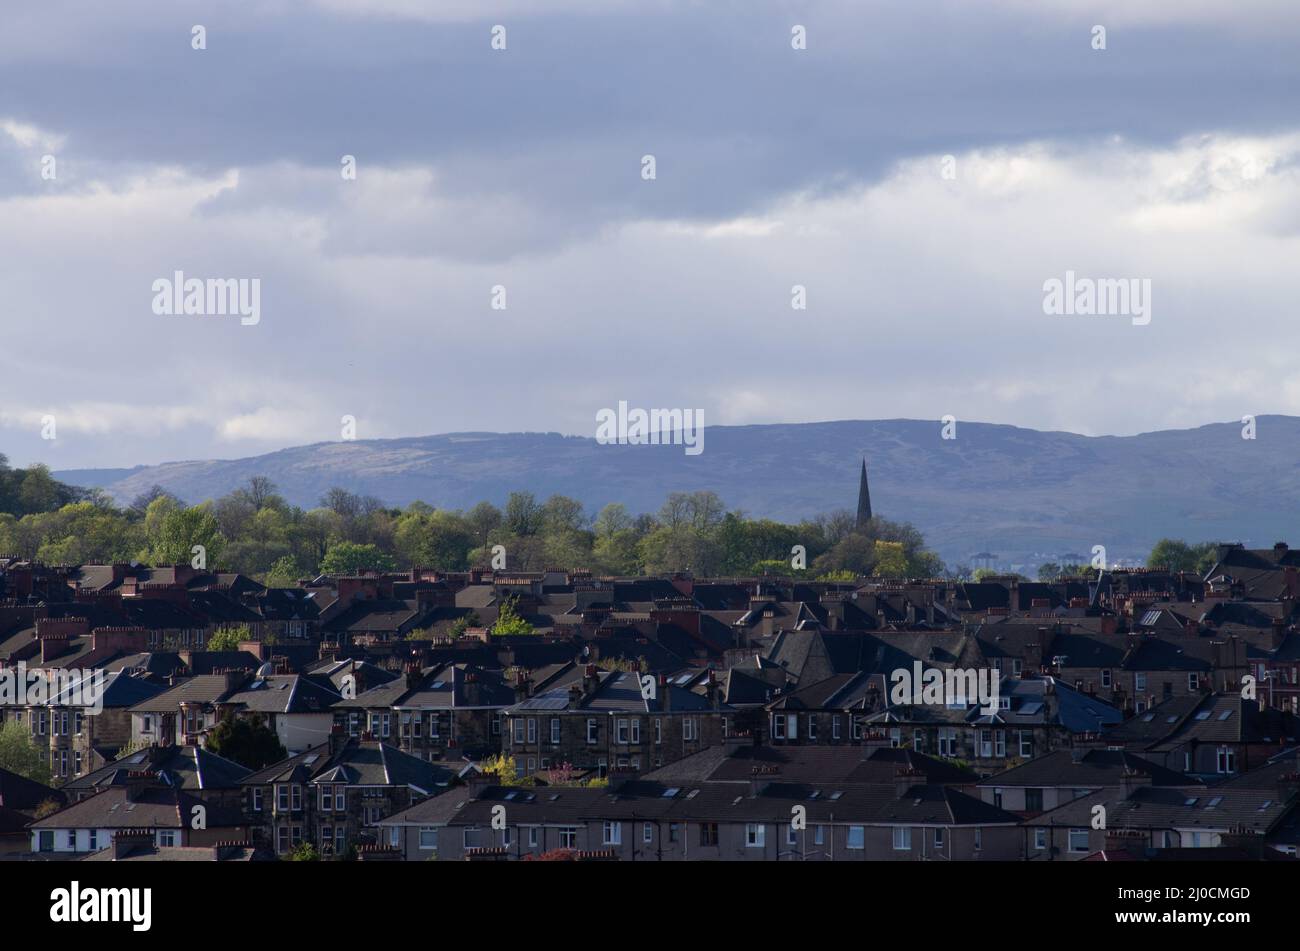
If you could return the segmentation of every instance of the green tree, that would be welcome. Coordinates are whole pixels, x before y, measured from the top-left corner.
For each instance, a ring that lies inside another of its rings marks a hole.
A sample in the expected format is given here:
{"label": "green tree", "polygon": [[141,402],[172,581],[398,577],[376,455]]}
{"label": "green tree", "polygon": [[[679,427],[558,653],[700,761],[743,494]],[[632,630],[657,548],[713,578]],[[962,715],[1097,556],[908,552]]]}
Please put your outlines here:
{"label": "green tree", "polygon": [[454,638],[458,638],[464,635],[468,629],[481,626],[481,621],[478,614],[471,610],[470,613],[456,619],[449,627],[449,635]]}
{"label": "green tree", "polygon": [[354,574],[363,570],[392,571],[396,569],[396,564],[393,558],[374,544],[358,544],[353,542],[341,541],[331,546],[320,565],[321,573],[333,575],[343,575]]}
{"label": "green tree", "polygon": [[876,561],[872,574],[877,577],[894,578],[901,578],[907,576],[908,559],[902,542],[895,542],[876,540],[875,545],[875,555]]}
{"label": "green tree", "polygon": [[517,598],[505,598],[498,608],[498,617],[492,628],[492,635],[497,636],[522,635],[530,635],[534,633],[534,628],[528,621],[518,614],[516,608]]}
{"label": "green tree", "polygon": [[298,862],[315,861],[321,861],[321,856],[315,845],[308,841],[303,841],[298,846],[294,847],[288,855],[288,861]]}
{"label": "green tree", "polygon": [[518,777],[514,759],[503,752],[482,762],[481,767],[484,773],[494,777],[496,784],[504,786],[511,786],[522,785]]}
{"label": "green tree", "polygon": [[[160,519],[155,520],[155,532],[150,539],[152,544],[151,557],[154,564],[161,565],[191,564],[195,556],[194,546],[203,546],[207,568],[214,569],[225,544],[210,502],[189,508],[171,508],[163,512]],[[166,500],[160,499],[151,503],[146,519],[146,525],[156,506],[164,506]]]}
{"label": "green tree", "polygon": [[48,785],[51,779],[48,768],[42,760],[40,751],[35,744],[28,730],[21,722],[10,719],[0,729],[0,767],[36,782]]}
{"label": "green tree", "polygon": [[1147,567],[1152,568],[1164,567],[1173,572],[1193,572],[1203,575],[1209,572],[1217,561],[1217,545],[1211,541],[1190,545],[1182,540],[1163,538],[1156,543],[1146,561]]}
{"label": "green tree", "polygon": [[253,640],[253,633],[247,625],[238,625],[238,626],[222,628],[213,633],[207,641],[207,651],[236,651],[240,642]]}
{"label": "green tree", "polygon": [[257,770],[285,758],[287,753],[276,735],[266,724],[260,715],[246,717],[229,714],[209,732],[206,744],[208,750],[252,770]]}

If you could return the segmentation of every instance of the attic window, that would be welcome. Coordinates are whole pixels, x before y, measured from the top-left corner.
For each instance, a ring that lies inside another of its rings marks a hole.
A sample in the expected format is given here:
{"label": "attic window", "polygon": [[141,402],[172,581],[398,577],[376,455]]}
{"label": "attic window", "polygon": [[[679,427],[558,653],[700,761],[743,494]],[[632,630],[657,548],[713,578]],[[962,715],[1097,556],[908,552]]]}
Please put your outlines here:
{"label": "attic window", "polygon": [[816,800],[821,796],[822,790],[818,789],[814,789],[808,796],[808,800]]}
{"label": "attic window", "polygon": [[1229,709],[1222,712],[1219,717],[1219,721],[1225,721],[1229,719],[1233,711]]}
{"label": "attic window", "polygon": [[1213,808],[1217,806],[1222,802],[1223,798],[1222,796],[1216,796],[1209,801],[1206,807],[1208,809]]}
{"label": "attic window", "polygon": [[1272,803],[1272,800],[1267,800],[1259,807],[1258,811],[1262,812],[1269,808]]}
{"label": "attic window", "polygon": [[1154,718],[1154,714],[1147,714],[1142,718],[1144,722],[1152,722]]}
{"label": "attic window", "polygon": [[672,787],[665,790],[662,794],[662,798],[672,798],[676,796],[681,789],[678,787]]}
{"label": "attic window", "polygon": [[1199,797],[1190,797],[1185,800],[1184,805],[1190,807],[1195,805],[1198,801]]}
{"label": "attic window", "polygon": [[842,791],[835,791],[830,794],[830,799],[837,800],[841,798],[843,794]]}
{"label": "attic window", "polygon": [[1210,715],[1211,711],[1205,710],[1207,711],[1201,711],[1196,714],[1195,719],[1199,721],[1203,721],[1208,719]]}

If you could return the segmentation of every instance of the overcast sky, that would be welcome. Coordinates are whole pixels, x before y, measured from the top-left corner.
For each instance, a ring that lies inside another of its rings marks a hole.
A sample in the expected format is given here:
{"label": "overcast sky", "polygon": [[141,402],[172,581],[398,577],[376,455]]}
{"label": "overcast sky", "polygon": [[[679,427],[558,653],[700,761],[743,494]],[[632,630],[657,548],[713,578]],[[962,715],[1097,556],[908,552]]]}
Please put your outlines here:
{"label": "overcast sky", "polygon": [[[1300,3],[1132,0],[937,2],[657,0],[270,0],[258,3],[23,0],[6,5],[0,37],[0,453],[64,468],[240,456],[341,437],[340,417],[354,415],[360,439],[472,430],[594,433],[602,407],[701,408],[707,424],[942,416],[1093,434],[1125,434],[1300,410]],[[1043,283],[1070,270],[1081,276],[1151,280],[1151,321],[1044,315]],[[261,321],[154,314],[152,282],[180,270],[188,277],[261,279]],[[807,287],[807,310],[791,309],[794,284]],[[491,49],[493,25],[506,26],[506,50]],[[793,26],[806,27],[807,50],[791,49]],[[506,287],[506,310],[491,309],[492,286]],[[342,156],[357,157],[355,181],[340,175]],[[207,49],[192,49],[193,25],[205,26]],[[641,178],[644,154],[656,157],[656,179]],[[1106,50],[1092,49],[1096,24],[1106,26]],[[45,155],[55,156],[56,178],[41,177]],[[48,414],[58,438],[40,438]]]}

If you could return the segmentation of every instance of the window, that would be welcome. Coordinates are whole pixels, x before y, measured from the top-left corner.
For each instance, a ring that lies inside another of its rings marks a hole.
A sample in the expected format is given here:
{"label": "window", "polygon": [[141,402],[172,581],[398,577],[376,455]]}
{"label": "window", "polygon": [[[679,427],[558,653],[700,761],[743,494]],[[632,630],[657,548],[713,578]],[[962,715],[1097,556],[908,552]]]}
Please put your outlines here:
{"label": "window", "polygon": [[1142,692],[1147,689],[1147,674],[1144,672],[1137,672],[1135,675],[1135,691]]}
{"label": "window", "polygon": [[537,729],[537,723],[536,718],[527,718],[527,743],[536,745],[538,736]]}
{"label": "window", "polygon": [[463,830],[463,847],[465,850],[481,847],[481,837],[480,830],[475,827],[468,827]]}
{"label": "window", "polygon": [[919,729],[914,730],[913,739],[913,750],[916,752],[923,752],[925,743],[924,744],[925,737],[924,730],[917,728]]}
{"label": "window", "polygon": [[702,823],[700,826],[700,846],[717,846],[719,843],[719,827],[717,823]]}
{"label": "window", "polygon": [[754,823],[748,823],[746,826],[746,847],[753,848],[762,848],[765,844],[765,825]]}
{"label": "window", "polygon": [[641,727],[640,720],[633,718],[630,723],[630,740],[632,744],[639,744],[641,741]]}
{"label": "window", "polygon": [[290,786],[291,810],[298,811],[302,809],[302,786],[295,784]]}
{"label": "window", "polygon": [[957,757],[957,733],[956,728],[941,728],[938,733],[938,752],[940,756],[947,757]]}
{"label": "window", "polygon": [[606,845],[617,845],[621,844],[621,823],[608,821],[603,821],[603,843]]}
{"label": "window", "polygon": [[1025,793],[1025,810],[1029,812],[1039,812],[1043,811],[1043,790],[1040,788],[1026,788]]}
{"label": "window", "polygon": [[1106,689],[1109,689],[1112,685],[1112,672],[1108,669],[1104,669],[1100,671],[1101,681],[1101,686]]}
{"label": "window", "polygon": [[1189,672],[1188,677],[1188,687],[1189,691],[1197,691],[1199,688],[1199,677],[1197,672]]}
{"label": "window", "polygon": [[987,758],[993,756],[993,747],[992,743],[993,735],[993,730],[984,729],[979,731],[980,741],[980,756]]}
{"label": "window", "polygon": [[289,851],[289,828],[286,826],[280,826],[277,830],[277,853],[284,853]]}
{"label": "window", "polygon": [[623,718],[619,718],[616,722],[616,744],[626,745],[629,741],[629,723],[627,719]]}
{"label": "window", "polygon": [[74,775],[80,776],[82,772],[83,755],[81,751],[78,750],[74,752]]}
{"label": "window", "polygon": [[817,720],[815,716],[809,714],[807,732],[809,740],[817,740]]}
{"label": "window", "polygon": [[1088,852],[1088,829],[1072,829],[1069,831],[1068,848],[1070,852]]}
{"label": "window", "polygon": [[539,844],[539,827],[535,826],[530,826],[528,829],[528,846],[531,848],[536,848]]}
{"label": "window", "polygon": [[359,731],[359,714],[355,711],[348,714],[348,733],[352,736],[357,736]]}
{"label": "window", "polygon": [[597,720],[589,718],[586,723],[586,740],[587,744],[592,745],[596,744],[598,740],[598,727]]}
{"label": "window", "polygon": [[668,830],[668,841],[671,843],[675,843],[679,841],[681,827],[680,823],[670,823]]}
{"label": "window", "polygon": [[653,842],[653,824],[648,822],[643,824],[643,843],[650,844]]}
{"label": "window", "polygon": [[289,812],[289,795],[288,786],[284,784],[275,785],[276,799],[276,812]]}
{"label": "window", "polygon": [[559,745],[561,741],[561,720],[557,716],[550,719],[550,742],[554,745]]}
{"label": "window", "polygon": [[786,720],[784,715],[777,714],[773,716],[772,727],[772,734],[774,739],[785,739],[785,730]]}
{"label": "window", "polygon": [[982,851],[982,829],[976,828],[974,831],[974,851]]}
{"label": "window", "polygon": [[88,834],[89,840],[88,842],[89,850],[93,852],[98,850],[98,830],[94,829],[90,829]]}
{"label": "window", "polygon": [[852,850],[863,850],[865,847],[865,827],[860,825],[849,826],[847,834],[846,848]]}
{"label": "window", "polygon": [[934,847],[937,849],[943,849],[945,845],[945,830],[941,827],[934,828]]}
{"label": "window", "polygon": [[797,833],[792,824],[787,824],[786,829],[786,845],[793,846],[797,845]]}
{"label": "window", "polygon": [[577,836],[577,828],[572,826],[561,827],[558,831],[559,844],[561,848],[571,849],[576,848]]}
{"label": "window", "polygon": [[1216,772],[1223,774],[1236,773],[1235,758],[1235,751],[1228,747],[1221,747],[1217,750],[1216,759]]}
{"label": "window", "polygon": [[683,718],[682,724],[683,730],[683,740],[687,742],[697,741],[699,737],[698,719],[691,717]]}
{"label": "window", "polygon": [[175,830],[159,830],[157,834],[157,845],[160,847],[175,847],[177,834]]}
{"label": "window", "polygon": [[320,809],[323,811],[332,811],[333,801],[333,795],[332,788],[328,785],[322,785],[319,790]]}
{"label": "window", "polygon": [[1012,674],[1016,677],[1020,677],[1022,673],[1022,660],[1019,658],[1012,658]]}
{"label": "window", "polygon": [[998,808],[1002,808],[1003,802],[1003,790],[1000,788],[994,788],[993,793],[993,804]]}
{"label": "window", "polygon": [[1037,850],[1044,850],[1046,847],[1046,829],[1036,828],[1034,831],[1034,848]]}
{"label": "window", "polygon": [[1021,730],[1019,736],[1019,755],[1023,758],[1032,758],[1033,754],[1033,735],[1032,731],[1026,730]]}
{"label": "window", "polygon": [[891,748],[900,748],[902,745],[902,732],[901,728],[891,728],[889,734],[890,744]]}
{"label": "window", "polygon": [[513,732],[513,740],[515,744],[523,744],[525,741],[525,724],[523,718],[516,718],[512,720]]}
{"label": "window", "polygon": [[895,827],[893,830],[893,849],[897,851],[911,851],[911,827]]}
{"label": "window", "polygon": [[823,845],[825,837],[825,826],[821,825],[816,825],[814,828],[814,845]]}
{"label": "window", "polygon": [[834,715],[831,722],[832,730],[832,739],[836,741],[841,740],[841,717],[838,715]]}

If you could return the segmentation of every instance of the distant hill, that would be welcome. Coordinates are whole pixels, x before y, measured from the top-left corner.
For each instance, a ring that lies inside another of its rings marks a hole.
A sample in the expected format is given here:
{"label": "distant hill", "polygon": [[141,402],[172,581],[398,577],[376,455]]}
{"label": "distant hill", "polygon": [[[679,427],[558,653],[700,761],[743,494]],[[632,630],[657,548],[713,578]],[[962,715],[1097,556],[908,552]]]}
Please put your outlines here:
{"label": "distant hill", "polygon": [[913,522],[948,563],[968,562],[975,551],[992,550],[1003,564],[1034,564],[1072,554],[1088,555],[1095,544],[1104,544],[1111,559],[1142,558],[1162,535],[1195,540],[1240,540],[1262,547],[1300,534],[1300,418],[1268,415],[1257,419],[1258,439],[1243,441],[1237,422],[1124,437],[1091,437],[990,424],[959,423],[956,440],[942,440],[939,422],[907,420],[853,421],[707,428],[703,454],[688,457],[681,446],[601,446],[591,438],[533,433],[467,433],[309,445],[243,459],[179,462],[130,469],[58,471],[56,478],[78,485],[101,487],[124,503],[158,483],[191,503],[225,494],[255,475],[269,476],[291,502],[311,508],[331,486],[342,486],[401,506],[419,498],[439,507],[466,508],[483,499],[501,504],[512,490],[573,495],[595,511],[610,501],[622,501],[632,512],[657,511],[669,491],[711,489],[747,515],[789,521],[855,505],[860,459],[868,460],[873,507],[880,516]]}

